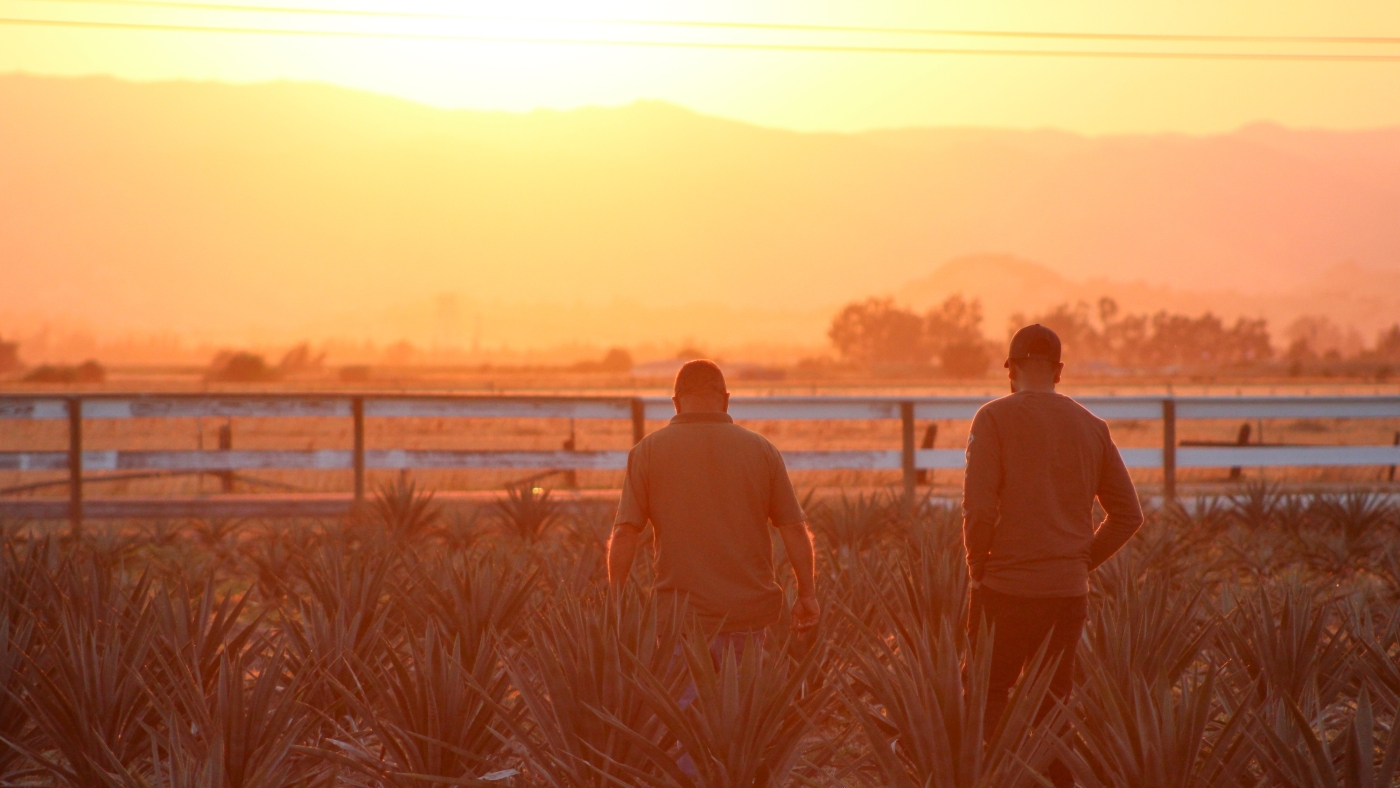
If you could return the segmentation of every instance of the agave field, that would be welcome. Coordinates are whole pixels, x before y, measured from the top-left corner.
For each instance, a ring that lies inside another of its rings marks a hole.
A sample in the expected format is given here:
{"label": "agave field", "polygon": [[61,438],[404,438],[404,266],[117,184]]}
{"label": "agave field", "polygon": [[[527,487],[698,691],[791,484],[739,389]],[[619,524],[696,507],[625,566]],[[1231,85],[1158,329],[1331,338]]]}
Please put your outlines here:
{"label": "agave field", "polygon": [[[1028,669],[1001,720],[981,719],[989,656],[964,633],[965,586],[958,511],[934,500],[908,505],[888,496],[835,496],[807,502],[818,541],[824,620],[814,634],[793,637],[781,621],[762,647],[713,662],[702,637],[672,610],[659,610],[647,593],[647,567],[620,593],[606,590],[603,560],[612,507],[594,503],[564,505],[532,490],[512,492],[472,515],[445,517],[426,493],[404,483],[383,488],[368,511],[346,522],[219,522],[90,524],[79,539],[39,524],[7,523],[0,567],[0,784],[180,788],[523,786],[1030,786],[1057,757],[1087,786],[1400,786],[1400,510],[1374,493],[1308,497],[1257,486],[1152,512],[1141,534],[1096,574],[1074,696],[1066,706],[1044,705],[1048,673]],[[694,777],[676,766],[682,751],[695,761]],[[693,704],[678,700],[693,682]]]}

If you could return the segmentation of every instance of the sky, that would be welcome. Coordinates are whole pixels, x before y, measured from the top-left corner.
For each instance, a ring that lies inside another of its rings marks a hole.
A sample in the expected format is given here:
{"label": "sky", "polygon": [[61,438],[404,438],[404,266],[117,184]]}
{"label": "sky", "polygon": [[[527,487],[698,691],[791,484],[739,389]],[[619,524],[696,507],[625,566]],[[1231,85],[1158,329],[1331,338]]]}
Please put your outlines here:
{"label": "sky", "polygon": [[[906,0],[689,0],[682,2],[519,0],[509,3],[413,0],[222,0],[224,4],[497,17],[438,19],[263,12],[113,3],[109,0],[0,0],[0,50],[0,72],[64,75],[102,74],[137,80],[322,81],[394,95],[442,107],[514,110],[626,104],[641,99],[661,99],[720,116],[791,129],[844,131],[911,126],[1055,127],[1090,134],[1145,132],[1215,133],[1262,120],[1293,126],[1350,129],[1400,124],[1400,62],[1264,62],[778,51],[455,40],[354,38],[50,27],[13,22],[34,19],[173,26],[308,29],[437,36],[624,41],[647,44],[689,42],[828,46],[1394,55],[1400,58],[1400,3],[1384,0],[1327,3],[1290,0],[983,0],[958,3]],[[1001,31],[1274,36],[1394,36],[1396,43],[1098,41],[661,26],[570,21],[577,20],[675,20]]]}

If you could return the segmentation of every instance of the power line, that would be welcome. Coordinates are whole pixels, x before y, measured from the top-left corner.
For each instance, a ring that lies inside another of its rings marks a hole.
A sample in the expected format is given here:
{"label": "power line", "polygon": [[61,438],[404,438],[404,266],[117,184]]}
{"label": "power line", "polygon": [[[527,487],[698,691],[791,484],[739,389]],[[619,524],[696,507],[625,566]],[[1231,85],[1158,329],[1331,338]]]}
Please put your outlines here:
{"label": "power line", "polygon": [[653,41],[629,39],[497,36],[338,30],[244,27],[21,18],[0,18],[0,25],[139,31],[346,38],[365,39],[452,41],[489,43],[614,47],[869,54],[1137,59],[1219,61],[1300,62],[1400,62],[1400,55],[1370,54],[1204,52],[1161,51],[1018,49],[818,45],[703,41]]}
{"label": "power line", "polygon": [[576,17],[517,17],[426,12],[381,11],[360,9],[295,7],[224,3],[181,2],[177,0],[25,0],[31,2],[102,5],[193,10],[382,18],[458,20],[510,22],[551,22],[571,24],[757,30],[834,33],[1071,40],[1217,43],[1265,43],[1373,45],[1400,44],[1400,36],[1215,35],[1205,34],[1111,33],[917,28],[696,20],[590,18]]}

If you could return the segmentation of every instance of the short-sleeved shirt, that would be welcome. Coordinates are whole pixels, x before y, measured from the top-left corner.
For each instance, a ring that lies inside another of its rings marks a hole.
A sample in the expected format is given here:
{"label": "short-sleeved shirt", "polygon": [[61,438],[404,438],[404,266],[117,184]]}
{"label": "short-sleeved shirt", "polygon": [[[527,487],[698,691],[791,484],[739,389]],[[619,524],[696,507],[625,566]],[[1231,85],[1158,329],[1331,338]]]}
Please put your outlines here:
{"label": "short-sleeved shirt", "polygon": [[770,528],[802,523],[805,519],[780,453],[766,438],[736,424],[722,411],[678,414],[669,425],[645,437],[630,452],[616,523],[643,528],[649,521],[654,529],[655,590],[660,594],[683,594],[689,607],[707,627],[718,625],[723,632],[762,628],[778,621],[784,597],[775,577]]}

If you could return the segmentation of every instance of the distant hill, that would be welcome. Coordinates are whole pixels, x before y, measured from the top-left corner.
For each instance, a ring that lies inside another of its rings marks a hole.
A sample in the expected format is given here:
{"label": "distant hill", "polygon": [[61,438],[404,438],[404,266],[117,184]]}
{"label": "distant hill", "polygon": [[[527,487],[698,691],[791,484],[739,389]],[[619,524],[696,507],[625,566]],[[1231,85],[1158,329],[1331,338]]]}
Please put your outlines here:
{"label": "distant hill", "polygon": [[[256,86],[0,76],[0,314],[12,322],[58,316],[86,321],[100,330],[295,333],[312,327],[353,337],[365,330],[365,317],[457,293],[465,303],[586,304],[622,315],[607,341],[647,341],[623,311],[604,308],[621,298],[654,307],[715,304],[732,333],[735,314],[805,314],[924,277],[942,261],[997,250],[1039,262],[1052,274],[1029,275],[1014,289],[1002,269],[977,292],[999,289],[1009,303],[1028,303],[1041,290],[1033,276],[1061,276],[1072,291],[1084,282],[1141,282],[1148,291],[1280,298],[1334,274],[1348,260],[1363,271],[1400,271],[1400,128],[1366,132],[1299,131],[1255,125],[1221,136],[1084,137],[1063,132],[925,128],[859,134],[805,134],[734,123],[659,103],[529,114],[445,111],[386,97],[317,84],[275,83]],[[516,331],[521,345],[546,340],[532,335],[529,319]],[[970,291],[984,274],[968,267],[959,274]]]}
{"label": "distant hill", "polygon": [[899,303],[922,312],[954,294],[978,299],[983,306],[985,334],[998,339],[1009,327],[1009,319],[1018,313],[1030,317],[1061,304],[1084,302],[1094,307],[1101,297],[1113,298],[1124,311],[1136,313],[1175,312],[1194,316],[1209,311],[1231,322],[1239,316],[1268,318],[1277,345],[1285,344],[1282,338],[1291,321],[1302,315],[1324,315],[1340,325],[1357,328],[1366,342],[1374,340],[1375,333],[1400,321],[1400,271],[1374,270],[1348,262],[1328,267],[1310,281],[1296,286],[1251,292],[1220,289],[1188,289],[1105,278],[1071,280],[1040,264],[1010,255],[973,255],[950,260],[926,275],[889,292]]}

